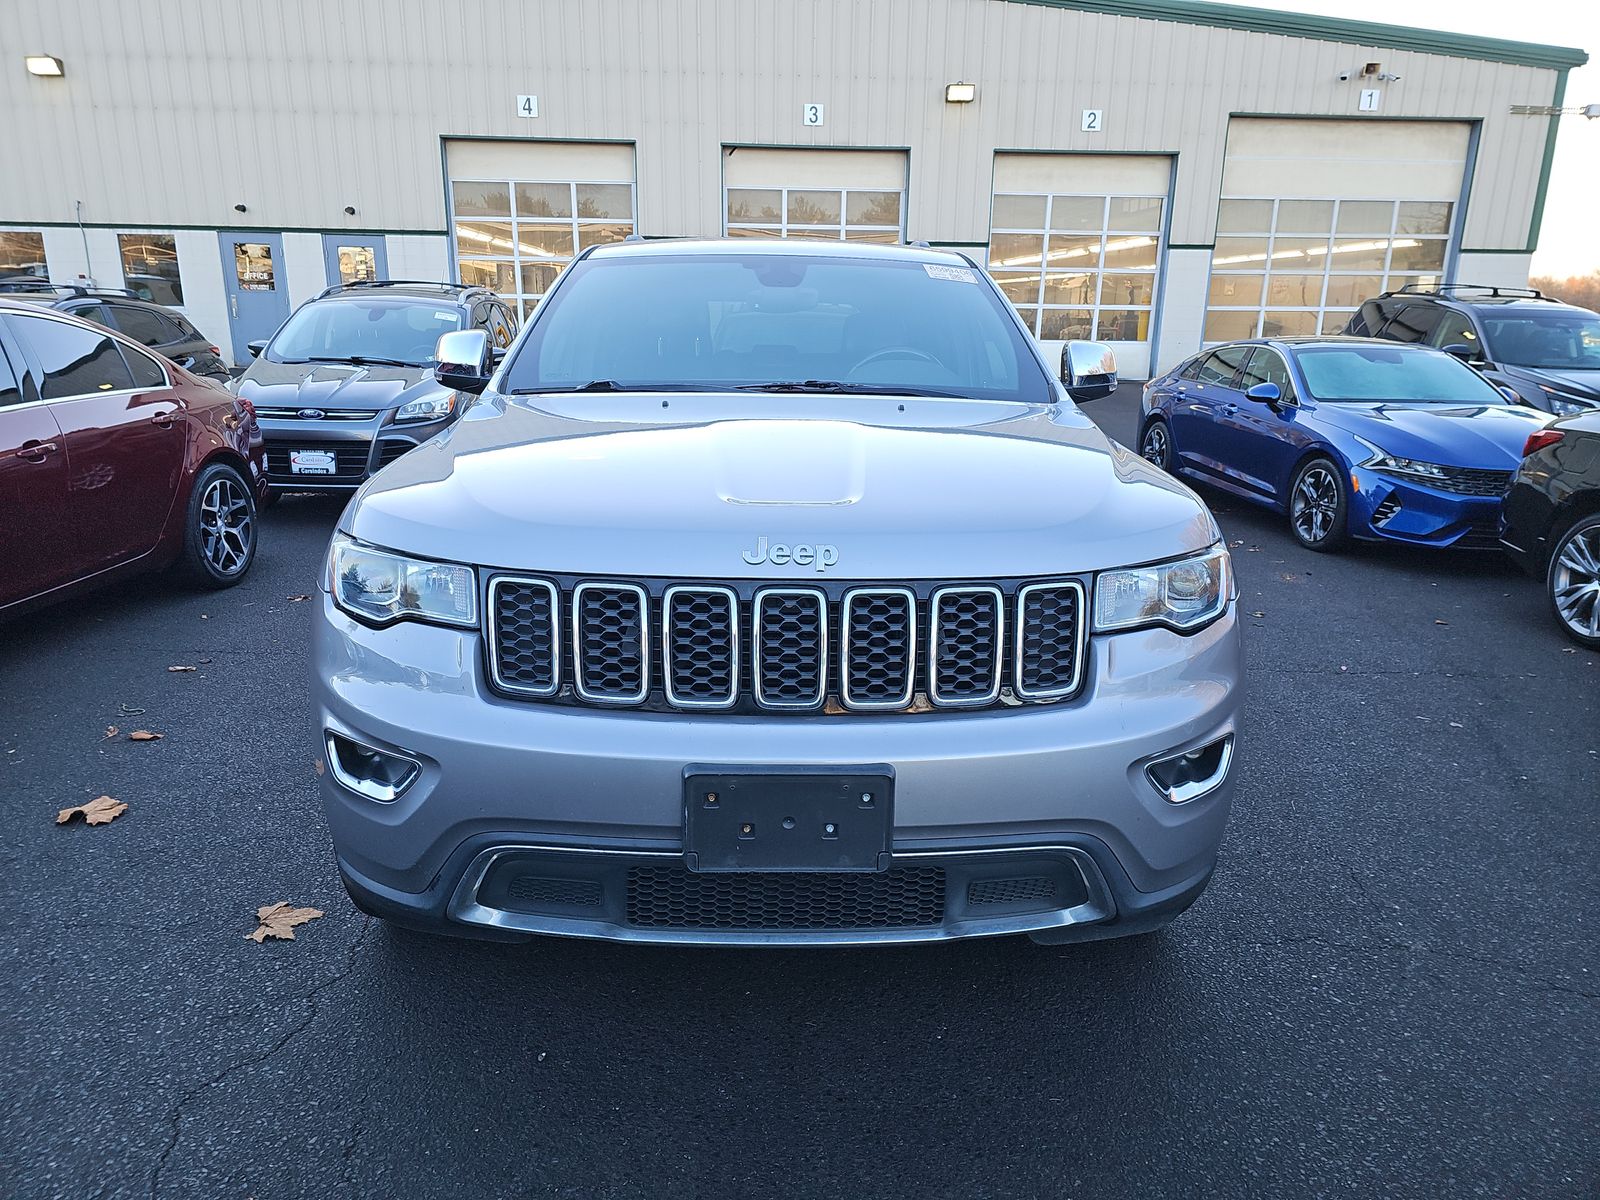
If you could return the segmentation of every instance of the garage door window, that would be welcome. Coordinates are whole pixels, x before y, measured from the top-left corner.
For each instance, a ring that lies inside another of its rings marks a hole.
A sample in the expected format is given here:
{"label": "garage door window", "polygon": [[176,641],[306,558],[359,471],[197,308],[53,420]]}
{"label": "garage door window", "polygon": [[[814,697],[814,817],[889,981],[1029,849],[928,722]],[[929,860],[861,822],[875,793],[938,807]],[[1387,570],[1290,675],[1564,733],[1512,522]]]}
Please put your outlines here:
{"label": "garage door window", "polygon": [[1410,284],[1435,284],[1441,279],[1448,251],[1453,205],[1447,202],[1225,198],[1221,203],[1210,278],[1204,340],[1214,342],[1259,336],[1285,336],[1341,332],[1362,301]]}
{"label": "garage door window", "polygon": [[182,306],[184,302],[182,284],[174,235],[153,233],[119,233],[118,238],[119,253],[126,286],[142,299],[165,305]]}
{"label": "garage door window", "polygon": [[1088,339],[1124,342],[1148,342],[1155,293],[1165,199],[1158,196],[1050,195],[1009,193],[994,195],[989,261],[993,276],[1038,338],[1047,340]]}
{"label": "garage door window", "polygon": [[903,191],[846,189],[731,187],[726,190],[726,234],[730,237],[778,237],[894,243],[902,241]]}
{"label": "garage door window", "polygon": [[459,280],[470,285],[487,287],[518,307],[524,319],[552,285],[560,270],[579,252],[593,245],[623,240],[635,231],[633,185],[628,183],[493,180],[489,181],[452,181],[452,216]]}
{"label": "garage door window", "polygon": [[36,231],[0,230],[0,281],[13,281],[35,279],[42,281],[49,279],[42,234]]}

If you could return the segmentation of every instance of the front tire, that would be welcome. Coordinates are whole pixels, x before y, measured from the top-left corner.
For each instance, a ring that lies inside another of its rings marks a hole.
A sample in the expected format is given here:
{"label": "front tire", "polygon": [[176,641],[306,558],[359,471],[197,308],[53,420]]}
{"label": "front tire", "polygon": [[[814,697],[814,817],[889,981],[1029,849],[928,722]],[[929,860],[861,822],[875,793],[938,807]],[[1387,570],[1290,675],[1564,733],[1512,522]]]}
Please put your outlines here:
{"label": "front tire", "polygon": [[190,494],[185,518],[184,541],[176,569],[189,584],[200,588],[219,589],[234,586],[243,579],[253,562],[257,543],[257,509],[252,489],[237,469],[226,463],[212,463],[196,476]]}
{"label": "front tire", "polygon": [[1348,542],[1348,488],[1343,470],[1329,458],[1318,456],[1307,460],[1297,471],[1290,489],[1289,506],[1290,530],[1301,546],[1317,552],[1327,552],[1339,549]]}
{"label": "front tire", "polygon": [[1174,458],[1170,428],[1164,419],[1157,417],[1148,423],[1140,440],[1140,453],[1143,458],[1171,474],[1174,468]]}
{"label": "front tire", "polygon": [[1546,584],[1553,615],[1569,637],[1588,648],[1600,650],[1600,512],[1579,519],[1561,536],[1550,559]]}

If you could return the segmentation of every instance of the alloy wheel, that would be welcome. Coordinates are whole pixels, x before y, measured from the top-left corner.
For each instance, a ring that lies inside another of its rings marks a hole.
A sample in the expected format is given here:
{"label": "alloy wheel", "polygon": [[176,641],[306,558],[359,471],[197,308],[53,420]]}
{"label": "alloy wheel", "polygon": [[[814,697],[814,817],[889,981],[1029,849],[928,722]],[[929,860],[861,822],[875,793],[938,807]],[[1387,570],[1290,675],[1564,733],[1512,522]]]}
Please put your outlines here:
{"label": "alloy wheel", "polygon": [[231,576],[243,570],[248,563],[254,536],[254,522],[247,494],[237,480],[223,474],[212,481],[203,495],[199,515],[202,551],[211,567],[222,576]]}
{"label": "alloy wheel", "polygon": [[1159,467],[1166,468],[1170,444],[1169,438],[1165,425],[1158,421],[1151,424],[1146,431],[1141,448],[1142,457]]}
{"label": "alloy wheel", "polygon": [[1582,637],[1593,638],[1600,637],[1600,525],[1592,525],[1574,532],[1562,547],[1556,559],[1551,576],[1551,596],[1558,614],[1564,624],[1574,633]]}
{"label": "alloy wheel", "polygon": [[1291,517],[1295,530],[1304,541],[1312,544],[1322,542],[1332,533],[1337,516],[1339,495],[1337,482],[1329,467],[1317,462],[1307,468],[1301,475],[1295,487],[1291,502]]}

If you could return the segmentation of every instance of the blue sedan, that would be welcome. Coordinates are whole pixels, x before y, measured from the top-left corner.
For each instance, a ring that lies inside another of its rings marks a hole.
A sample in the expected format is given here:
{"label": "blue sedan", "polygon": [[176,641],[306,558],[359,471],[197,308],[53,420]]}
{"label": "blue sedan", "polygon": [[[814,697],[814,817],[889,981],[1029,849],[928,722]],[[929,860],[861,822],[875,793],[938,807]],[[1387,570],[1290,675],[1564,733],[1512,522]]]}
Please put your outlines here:
{"label": "blue sedan", "polygon": [[1172,473],[1204,482],[1287,514],[1294,537],[1312,550],[1334,550],[1351,538],[1394,540],[1423,546],[1496,547],[1501,503],[1528,437],[1550,414],[1518,404],[1452,355],[1432,349],[1367,339],[1326,337],[1236,342],[1202,352],[1144,386],[1139,442],[1141,455]]}

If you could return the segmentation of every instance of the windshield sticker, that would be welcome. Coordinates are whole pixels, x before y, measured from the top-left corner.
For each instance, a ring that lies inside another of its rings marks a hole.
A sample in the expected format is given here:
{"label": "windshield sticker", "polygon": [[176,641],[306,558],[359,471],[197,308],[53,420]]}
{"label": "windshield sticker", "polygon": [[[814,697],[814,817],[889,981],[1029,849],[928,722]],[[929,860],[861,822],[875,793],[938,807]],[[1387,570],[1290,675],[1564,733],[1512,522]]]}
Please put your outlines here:
{"label": "windshield sticker", "polygon": [[932,264],[923,264],[926,272],[930,277],[943,280],[970,283],[977,283],[977,274],[971,269]]}
{"label": "windshield sticker", "polygon": [[443,321],[455,321],[458,315],[452,311],[435,311],[433,315],[435,319]]}

